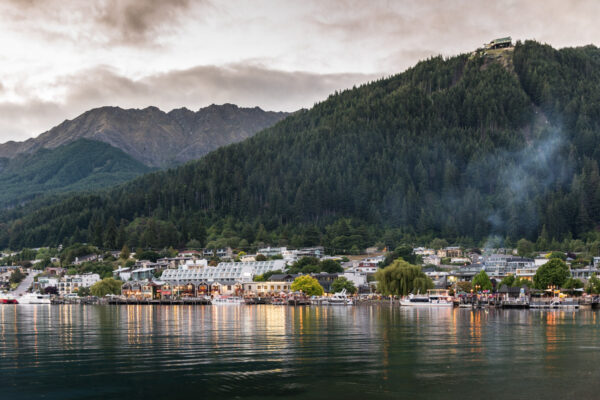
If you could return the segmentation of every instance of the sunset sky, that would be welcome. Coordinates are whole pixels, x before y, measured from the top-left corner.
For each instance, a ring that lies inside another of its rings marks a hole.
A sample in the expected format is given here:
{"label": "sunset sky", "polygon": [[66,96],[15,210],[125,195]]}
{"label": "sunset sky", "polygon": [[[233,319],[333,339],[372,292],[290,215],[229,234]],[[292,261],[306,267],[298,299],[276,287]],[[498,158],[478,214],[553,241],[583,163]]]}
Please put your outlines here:
{"label": "sunset sky", "polygon": [[534,39],[559,47],[596,44],[600,35],[600,1],[471,1],[463,0],[401,1],[265,1],[110,0],[100,1],[38,0],[3,0],[0,8],[0,141],[28,139],[91,108],[108,105],[139,109],[153,104],[166,111],[183,106],[195,110],[213,103],[231,102],[243,106],[259,106],[264,109],[289,111],[311,106],[334,91],[400,72],[422,59],[439,54],[448,56],[473,50],[491,39],[509,35],[516,39]]}

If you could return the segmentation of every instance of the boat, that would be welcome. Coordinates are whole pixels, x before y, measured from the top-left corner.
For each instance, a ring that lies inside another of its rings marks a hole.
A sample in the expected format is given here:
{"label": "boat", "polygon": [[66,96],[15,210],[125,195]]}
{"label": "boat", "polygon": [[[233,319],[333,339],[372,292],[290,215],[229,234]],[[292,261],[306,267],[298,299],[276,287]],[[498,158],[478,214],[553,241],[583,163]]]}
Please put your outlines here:
{"label": "boat", "polygon": [[20,304],[51,304],[50,295],[45,295],[38,293],[26,293],[19,297],[18,302]]}
{"label": "boat", "polygon": [[270,304],[270,299],[267,297],[251,296],[247,296],[249,297],[245,297],[244,302],[245,300],[245,304],[250,305],[269,304]]}
{"label": "boat", "polygon": [[563,300],[555,299],[557,300],[553,300],[550,304],[550,308],[557,309],[569,309],[573,310],[575,309],[579,309],[579,304],[576,300],[572,299],[567,299]]}
{"label": "boat", "polygon": [[310,305],[311,303],[310,299],[305,295],[302,293],[295,292],[297,293],[294,293],[290,294],[287,300],[288,305],[297,306]]}
{"label": "boat", "polygon": [[420,307],[453,307],[454,304],[449,295],[447,290],[439,289],[440,290],[433,289],[428,291],[428,295],[418,295],[410,294],[408,298],[400,301],[401,306]]}
{"label": "boat", "polygon": [[216,296],[212,301],[212,305],[241,305],[245,304],[245,302],[243,298],[235,296]]}
{"label": "boat", "polygon": [[347,296],[346,288],[341,291],[334,294],[330,297],[324,299],[321,303],[321,304],[326,305],[353,305],[353,300]]}
{"label": "boat", "polygon": [[8,293],[0,293],[0,304],[18,304],[18,302],[14,297],[14,296]]}
{"label": "boat", "polygon": [[274,297],[276,298],[272,298],[270,304],[273,305],[286,305],[287,303],[286,299],[279,297]]}

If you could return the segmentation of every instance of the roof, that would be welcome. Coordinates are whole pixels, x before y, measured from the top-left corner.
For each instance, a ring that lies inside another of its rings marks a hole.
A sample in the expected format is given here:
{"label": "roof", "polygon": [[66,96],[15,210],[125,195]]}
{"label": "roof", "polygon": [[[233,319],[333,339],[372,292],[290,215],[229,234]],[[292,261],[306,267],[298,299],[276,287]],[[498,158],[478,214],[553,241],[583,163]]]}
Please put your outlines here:
{"label": "roof", "polygon": [[152,267],[148,267],[146,268],[140,268],[132,271],[132,273],[144,272],[153,271],[156,269]]}
{"label": "roof", "polygon": [[527,285],[523,285],[519,287],[509,287],[505,284],[503,284],[498,291],[498,293],[500,293],[519,294],[522,288],[523,288],[525,292],[529,292],[529,288]]}
{"label": "roof", "polygon": [[299,276],[299,274],[274,274],[269,277],[268,281],[283,281],[287,280],[292,279],[292,280]]}
{"label": "roof", "polygon": [[497,44],[509,42],[512,42],[512,38],[510,36],[508,37],[507,37],[495,39],[490,43],[494,44]]}

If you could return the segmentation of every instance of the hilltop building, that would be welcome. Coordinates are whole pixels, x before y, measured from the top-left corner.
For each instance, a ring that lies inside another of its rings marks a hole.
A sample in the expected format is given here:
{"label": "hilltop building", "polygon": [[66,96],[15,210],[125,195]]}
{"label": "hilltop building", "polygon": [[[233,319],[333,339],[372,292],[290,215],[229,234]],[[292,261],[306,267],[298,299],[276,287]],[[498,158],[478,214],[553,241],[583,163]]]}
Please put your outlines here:
{"label": "hilltop building", "polygon": [[512,39],[509,35],[509,37],[500,38],[492,40],[490,43],[484,45],[485,49],[488,50],[504,48],[512,47]]}

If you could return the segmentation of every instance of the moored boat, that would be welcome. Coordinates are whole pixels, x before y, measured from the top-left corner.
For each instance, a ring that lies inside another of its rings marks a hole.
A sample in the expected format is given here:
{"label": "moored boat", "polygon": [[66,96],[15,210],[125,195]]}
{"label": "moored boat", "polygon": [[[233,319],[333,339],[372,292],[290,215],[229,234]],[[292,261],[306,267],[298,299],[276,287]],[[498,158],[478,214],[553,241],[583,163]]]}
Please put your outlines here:
{"label": "moored boat", "polygon": [[447,290],[437,290],[433,289],[428,291],[428,295],[416,295],[410,294],[408,298],[400,301],[401,306],[420,307],[453,307],[454,304],[448,294]]}
{"label": "moored boat", "polygon": [[240,297],[234,296],[217,296],[219,297],[215,297],[212,301],[212,305],[241,305],[245,304],[244,299]]}
{"label": "moored boat", "polygon": [[270,304],[270,299],[267,297],[251,296],[249,296],[244,298],[245,304],[250,305],[269,304]]}
{"label": "moored boat", "polygon": [[0,304],[18,304],[18,302],[11,294],[7,293],[0,293]]}
{"label": "moored boat", "polygon": [[51,304],[50,295],[45,295],[38,293],[26,293],[19,297],[18,302],[20,304]]}
{"label": "moored boat", "polygon": [[288,305],[297,306],[308,305],[312,304],[310,300],[307,296],[302,293],[294,293],[290,294],[287,300]]}
{"label": "moored boat", "polygon": [[346,288],[341,291],[342,292],[338,292],[329,297],[322,300],[321,304],[326,305],[353,305],[353,300],[347,296]]}
{"label": "moored boat", "polygon": [[272,298],[270,304],[273,305],[286,305],[287,303],[286,299],[279,297],[274,297],[276,298]]}

